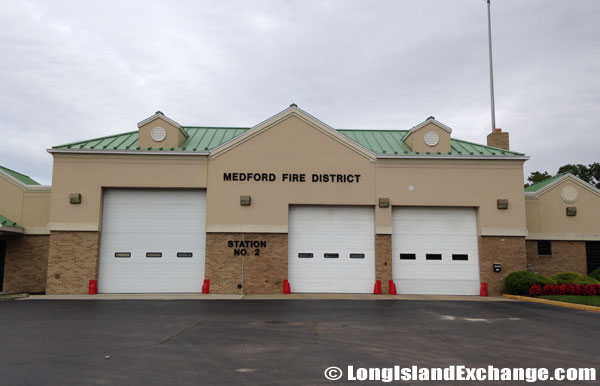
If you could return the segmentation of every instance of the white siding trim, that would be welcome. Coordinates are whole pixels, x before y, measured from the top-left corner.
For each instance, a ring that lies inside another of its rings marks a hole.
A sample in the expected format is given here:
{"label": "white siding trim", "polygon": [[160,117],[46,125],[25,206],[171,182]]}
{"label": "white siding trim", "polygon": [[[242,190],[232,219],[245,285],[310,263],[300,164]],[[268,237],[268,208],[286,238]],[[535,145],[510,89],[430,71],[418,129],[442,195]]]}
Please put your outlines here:
{"label": "white siding trim", "polygon": [[600,234],[569,233],[545,233],[529,233],[525,240],[546,240],[569,241],[600,241]]}
{"label": "white siding trim", "polygon": [[53,222],[48,223],[48,230],[51,231],[99,231],[99,223],[69,223]]}
{"label": "white siding trim", "polygon": [[515,236],[519,236],[523,237],[528,235],[527,229],[523,228],[481,228],[480,232],[481,236],[508,236],[506,237]]}
{"label": "white siding trim", "polygon": [[246,232],[251,233],[288,233],[288,225],[263,225],[241,224],[212,224],[206,226],[206,232],[209,233],[228,233],[226,232],[242,233]]}

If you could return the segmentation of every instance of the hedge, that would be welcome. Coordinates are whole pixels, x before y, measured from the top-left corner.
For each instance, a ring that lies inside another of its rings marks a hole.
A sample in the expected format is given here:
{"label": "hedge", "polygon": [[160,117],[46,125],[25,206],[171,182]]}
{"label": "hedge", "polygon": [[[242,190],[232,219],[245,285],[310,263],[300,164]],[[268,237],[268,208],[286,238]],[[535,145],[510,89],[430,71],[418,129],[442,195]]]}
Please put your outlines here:
{"label": "hedge", "polygon": [[592,271],[588,276],[596,280],[600,281],[600,267]]}
{"label": "hedge", "polygon": [[505,280],[506,291],[508,294],[528,296],[530,289],[534,284],[538,284],[542,287],[547,284],[557,284],[555,280],[543,275],[527,271],[517,271],[508,275]]}
{"label": "hedge", "polygon": [[552,279],[558,284],[578,284],[582,285],[589,284],[600,284],[600,281],[588,276],[572,272],[563,272],[565,273],[560,273],[553,276],[552,275]]}

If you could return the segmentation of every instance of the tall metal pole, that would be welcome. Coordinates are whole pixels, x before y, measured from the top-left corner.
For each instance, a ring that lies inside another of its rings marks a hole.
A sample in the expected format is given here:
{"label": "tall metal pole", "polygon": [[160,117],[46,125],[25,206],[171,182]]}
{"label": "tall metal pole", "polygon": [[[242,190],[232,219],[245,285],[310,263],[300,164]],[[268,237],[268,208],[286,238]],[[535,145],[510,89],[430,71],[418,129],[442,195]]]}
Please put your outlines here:
{"label": "tall metal pole", "polygon": [[490,0],[487,0],[488,24],[488,30],[489,52],[489,60],[490,82],[491,109],[491,113],[492,133],[496,127],[495,116],[495,111],[494,90],[493,71],[492,48],[491,25]]}

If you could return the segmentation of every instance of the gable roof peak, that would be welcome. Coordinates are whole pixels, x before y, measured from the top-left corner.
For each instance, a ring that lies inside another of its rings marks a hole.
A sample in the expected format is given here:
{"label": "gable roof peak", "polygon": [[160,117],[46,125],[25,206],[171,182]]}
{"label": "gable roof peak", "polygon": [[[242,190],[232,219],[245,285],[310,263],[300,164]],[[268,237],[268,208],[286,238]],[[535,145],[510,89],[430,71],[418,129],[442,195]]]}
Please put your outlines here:
{"label": "gable roof peak", "polygon": [[324,133],[331,138],[346,146],[366,158],[373,160],[376,158],[376,154],[372,150],[340,133],[332,127],[298,107],[294,102],[289,107],[259,123],[240,135],[227,141],[210,151],[210,156],[214,158],[238,145],[267,130],[288,117],[294,116],[304,121]]}
{"label": "gable roof peak", "polygon": [[585,181],[573,174],[569,172],[565,172],[546,179],[542,181],[525,188],[525,192],[526,196],[538,196],[542,194],[565,181],[565,180],[569,180],[594,193],[600,196],[600,190],[593,185]]}
{"label": "gable roof peak", "polygon": [[436,120],[434,116],[429,116],[427,119],[420,123],[415,126],[408,131],[407,135],[409,135],[430,123],[432,123],[449,133],[452,133],[452,129],[446,125],[437,120]]}
{"label": "gable roof peak", "polygon": [[179,123],[168,117],[161,111],[156,111],[153,115],[141,121],[137,124],[138,128],[139,128],[159,118],[164,120],[174,126],[180,129],[182,129],[182,127]]}

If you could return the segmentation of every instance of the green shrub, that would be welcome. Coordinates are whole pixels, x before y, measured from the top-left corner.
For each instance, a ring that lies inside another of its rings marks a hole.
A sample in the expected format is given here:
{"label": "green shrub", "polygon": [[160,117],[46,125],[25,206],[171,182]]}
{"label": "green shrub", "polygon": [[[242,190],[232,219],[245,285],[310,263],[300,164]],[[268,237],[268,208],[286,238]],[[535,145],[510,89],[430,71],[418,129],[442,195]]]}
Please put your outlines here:
{"label": "green shrub", "polygon": [[600,281],[600,267],[598,268],[597,268],[589,274],[589,278],[590,277],[596,280]]}
{"label": "green shrub", "polygon": [[508,294],[528,296],[529,294],[529,290],[533,284],[538,284],[542,287],[547,284],[558,284],[554,280],[546,276],[528,271],[517,271],[508,275],[505,280],[506,291]]}
{"label": "green shrub", "polygon": [[588,276],[572,272],[566,272],[560,273],[551,277],[559,284],[582,284],[580,285],[589,284],[599,284],[600,281],[594,279]]}

